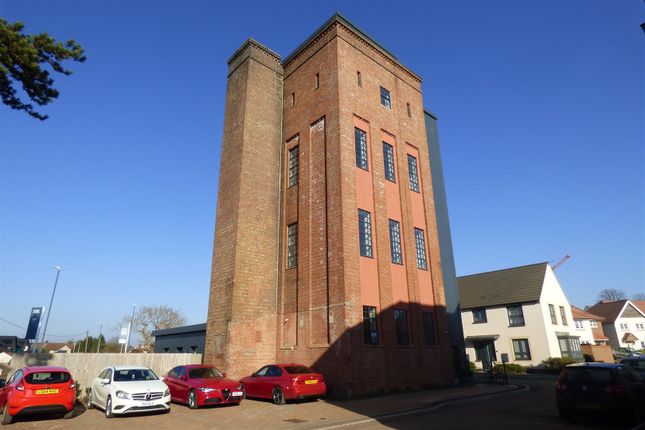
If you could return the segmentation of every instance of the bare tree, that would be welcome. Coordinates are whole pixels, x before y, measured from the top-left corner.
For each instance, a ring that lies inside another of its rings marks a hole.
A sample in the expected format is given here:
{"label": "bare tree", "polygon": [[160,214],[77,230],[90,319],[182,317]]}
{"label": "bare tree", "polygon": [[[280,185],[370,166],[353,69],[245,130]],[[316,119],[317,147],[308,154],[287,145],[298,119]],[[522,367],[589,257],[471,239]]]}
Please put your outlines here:
{"label": "bare tree", "polygon": [[645,301],[645,293],[635,293],[631,298],[631,300],[636,301]]}
{"label": "bare tree", "polygon": [[[185,325],[187,321],[181,311],[164,305],[158,306],[143,306],[135,313],[132,330],[140,335],[141,349],[145,351],[151,351],[153,348],[153,339],[152,332],[156,330],[166,329],[175,327]],[[117,326],[120,327],[127,326],[132,316],[128,315],[122,318]]]}
{"label": "bare tree", "polygon": [[626,295],[624,291],[616,289],[603,289],[599,294],[598,296],[600,300],[613,301],[621,300],[626,299]]}

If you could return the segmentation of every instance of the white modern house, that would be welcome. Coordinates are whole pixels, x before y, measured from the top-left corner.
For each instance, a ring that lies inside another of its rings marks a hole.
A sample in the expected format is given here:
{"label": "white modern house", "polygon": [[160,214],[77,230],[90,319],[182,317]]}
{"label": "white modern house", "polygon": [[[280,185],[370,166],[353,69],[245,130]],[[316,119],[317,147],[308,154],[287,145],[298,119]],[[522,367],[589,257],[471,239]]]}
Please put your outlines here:
{"label": "white modern house", "polygon": [[604,318],[581,309],[572,305],[571,308],[574,321],[575,333],[580,336],[580,344],[597,345],[605,345],[609,340],[604,333],[602,325]]}
{"label": "white modern house", "polygon": [[550,265],[545,262],[530,265],[459,277],[458,282],[466,350],[470,360],[479,368],[488,368],[493,361],[501,362],[503,354],[508,354],[509,362],[524,365],[536,365],[550,357],[570,357],[582,360],[580,349],[580,334],[576,333],[571,307]]}
{"label": "white modern house", "polygon": [[645,349],[645,302],[640,301],[621,300],[617,301],[601,301],[588,308],[587,311],[600,316],[604,318],[603,325],[604,334],[609,338],[609,343],[613,349],[622,348]]}

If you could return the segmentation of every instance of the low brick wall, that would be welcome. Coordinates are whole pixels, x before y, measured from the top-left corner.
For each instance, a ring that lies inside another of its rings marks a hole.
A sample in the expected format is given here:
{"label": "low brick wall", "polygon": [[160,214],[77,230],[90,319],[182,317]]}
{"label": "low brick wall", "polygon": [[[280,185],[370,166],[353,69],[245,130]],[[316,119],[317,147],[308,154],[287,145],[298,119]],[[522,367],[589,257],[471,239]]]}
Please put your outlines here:
{"label": "low brick wall", "polygon": [[593,361],[597,362],[614,363],[614,359],[611,347],[607,345],[592,345],[583,344],[581,347],[581,351],[584,355],[588,355],[593,357]]}
{"label": "low brick wall", "polygon": [[[26,366],[46,365],[53,366],[61,366],[67,368],[80,386],[81,390],[84,392],[101,370],[109,366],[125,365],[142,366],[148,367],[155,371],[160,377],[164,375],[174,366],[188,364],[202,364],[202,354],[148,353],[130,353],[126,354],[116,353],[80,353],[66,354],[62,353],[54,354],[46,353],[42,354],[17,354],[13,356],[8,372]],[[5,378],[8,373],[0,377]]]}

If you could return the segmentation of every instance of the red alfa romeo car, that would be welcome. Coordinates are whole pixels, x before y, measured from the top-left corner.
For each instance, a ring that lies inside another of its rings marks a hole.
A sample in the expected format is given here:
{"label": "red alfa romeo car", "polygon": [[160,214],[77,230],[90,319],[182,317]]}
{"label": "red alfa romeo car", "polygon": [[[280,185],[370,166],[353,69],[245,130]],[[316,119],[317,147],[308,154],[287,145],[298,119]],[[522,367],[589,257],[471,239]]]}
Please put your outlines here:
{"label": "red alfa romeo car", "polygon": [[318,398],[326,395],[326,387],[323,376],[315,372],[306,366],[297,364],[276,364],[264,366],[253,374],[240,380],[243,385],[244,390],[247,397],[251,397],[272,399],[273,403],[277,405],[282,405],[288,400],[310,398]]}
{"label": "red alfa romeo car", "polygon": [[229,379],[217,369],[215,367],[206,365],[185,365],[173,368],[163,379],[170,391],[172,401],[188,404],[190,408],[197,408],[201,406],[219,404],[239,404],[243,397],[243,391],[240,383]]}
{"label": "red alfa romeo car", "polygon": [[72,417],[76,396],[75,383],[69,371],[62,367],[34,366],[21,368],[14,372],[0,388],[0,410],[2,410],[2,424],[10,424],[14,416],[19,416],[37,413],[62,413],[66,419]]}

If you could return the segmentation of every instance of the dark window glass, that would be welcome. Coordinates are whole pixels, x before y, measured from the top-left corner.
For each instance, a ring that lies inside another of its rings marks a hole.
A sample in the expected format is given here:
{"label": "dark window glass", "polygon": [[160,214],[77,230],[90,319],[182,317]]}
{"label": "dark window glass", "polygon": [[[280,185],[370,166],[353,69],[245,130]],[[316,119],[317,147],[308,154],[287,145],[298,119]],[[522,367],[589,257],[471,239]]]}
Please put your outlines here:
{"label": "dark window glass", "polygon": [[419,186],[418,171],[417,160],[414,156],[407,154],[408,161],[408,165],[409,177],[410,188],[412,191],[419,192]]}
{"label": "dark window glass", "polygon": [[38,372],[30,373],[25,376],[25,381],[30,384],[54,384],[63,383],[67,382],[71,380],[71,375],[67,372],[51,371],[53,372]]}
{"label": "dark window glass", "polygon": [[408,345],[409,343],[408,329],[407,316],[407,311],[403,309],[394,309],[396,329],[397,345]]}
{"label": "dark window glass", "polygon": [[507,311],[508,315],[509,323],[510,326],[521,326],[525,325],[522,307],[521,305],[519,306],[511,306],[507,307]]}
{"label": "dark window glass", "polygon": [[380,96],[382,105],[388,108],[389,109],[391,109],[391,100],[390,91],[385,88],[381,86],[380,89]]}
{"label": "dark window glass", "polygon": [[297,263],[297,223],[288,226],[287,243],[287,268],[291,268],[296,267]]}
{"label": "dark window glass", "polygon": [[549,303],[549,308],[550,316],[552,323],[553,324],[557,325],[557,318],[554,305],[550,304]]}
{"label": "dark window glass", "polygon": [[599,383],[606,384],[615,383],[615,376],[611,369],[604,368],[584,367],[571,367],[564,369],[559,379],[563,382],[578,383]]}
{"label": "dark window glass", "polygon": [[315,89],[318,89],[320,85],[319,73],[316,73],[315,78]]}
{"label": "dark window glass", "polygon": [[292,93],[291,96],[291,106],[294,106],[295,104],[295,93]]}
{"label": "dark window glass", "polygon": [[394,153],[393,146],[387,143],[383,142],[384,166],[385,174],[385,178],[390,181],[395,182],[395,170]]}
{"label": "dark window glass", "polygon": [[433,312],[423,312],[424,336],[425,345],[430,346],[435,346],[436,344],[435,325],[433,316]]}
{"label": "dark window glass", "polygon": [[190,368],[188,372],[190,379],[203,379],[222,378],[223,374],[219,370],[215,368],[205,367],[198,368]]}
{"label": "dark window glass", "polygon": [[283,372],[282,371],[279,367],[275,366],[270,366],[265,376],[270,377],[277,377],[281,376]]}
{"label": "dark window glass", "polygon": [[361,72],[359,71],[357,71],[357,84],[358,86],[362,86],[362,81]]}
{"label": "dark window glass", "polygon": [[424,231],[415,227],[415,237],[417,260],[417,267],[423,270],[427,270],[427,261],[426,257],[425,244]]}
{"label": "dark window glass", "polygon": [[158,379],[157,375],[150,369],[123,369],[121,370],[116,370],[114,377],[114,382],[142,381],[155,380]]}
{"label": "dark window glass", "polygon": [[305,366],[301,365],[294,365],[292,366],[285,366],[284,369],[290,374],[308,374],[315,373],[313,370]]}
{"label": "dark window glass", "polygon": [[407,103],[407,113],[408,117],[411,117],[411,108],[409,103]]}
{"label": "dark window glass", "polygon": [[402,264],[402,250],[401,245],[400,226],[399,222],[393,220],[389,220],[390,242],[392,263],[397,264]]}
{"label": "dark window glass", "polygon": [[295,185],[298,183],[299,165],[299,147],[295,145],[289,152],[289,162],[288,185],[290,187]]}
{"label": "dark window glass", "polygon": [[365,344],[372,345],[378,345],[379,341],[377,321],[376,307],[368,306],[363,306],[363,314],[364,336],[364,340]]}
{"label": "dark window glass", "polygon": [[355,128],[355,142],[356,162],[356,166],[364,170],[368,170],[368,159],[367,150],[366,133],[362,130],[358,128]]}
{"label": "dark window glass", "polygon": [[372,248],[371,216],[369,212],[359,209],[358,214],[359,233],[360,255],[367,257],[373,257]]}
{"label": "dark window glass", "polygon": [[516,360],[530,360],[531,358],[529,346],[528,339],[513,339],[513,346]]}
{"label": "dark window glass", "polygon": [[473,315],[473,322],[476,323],[486,323],[487,321],[487,316],[486,309],[475,309],[472,311]]}
{"label": "dark window glass", "polygon": [[560,306],[560,308],[559,306],[562,323],[565,326],[569,325],[568,324],[565,309],[564,307]]}

